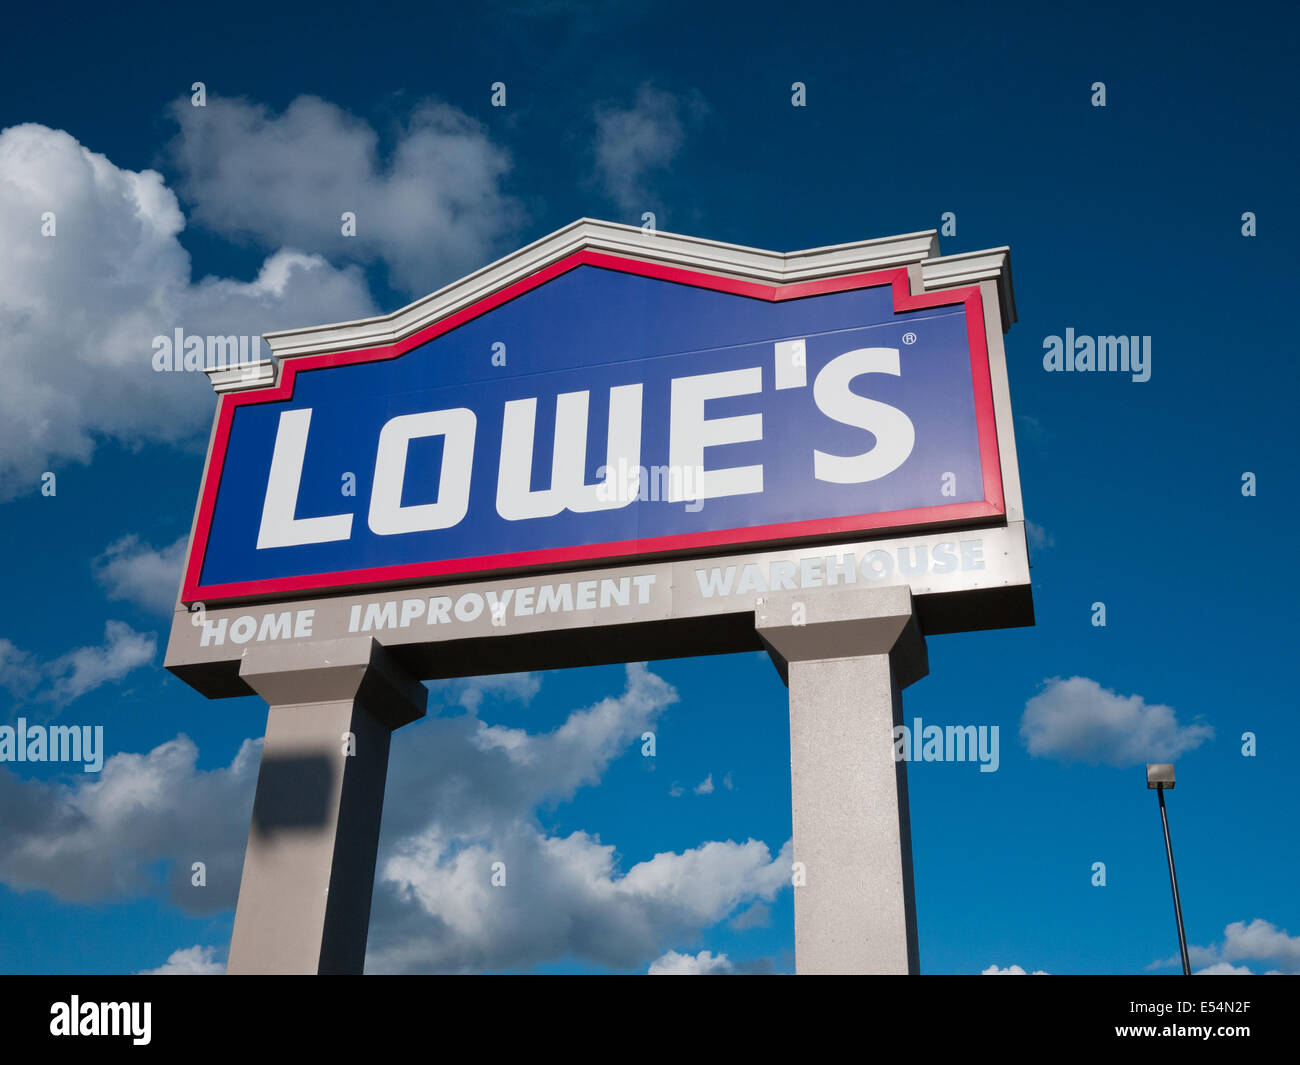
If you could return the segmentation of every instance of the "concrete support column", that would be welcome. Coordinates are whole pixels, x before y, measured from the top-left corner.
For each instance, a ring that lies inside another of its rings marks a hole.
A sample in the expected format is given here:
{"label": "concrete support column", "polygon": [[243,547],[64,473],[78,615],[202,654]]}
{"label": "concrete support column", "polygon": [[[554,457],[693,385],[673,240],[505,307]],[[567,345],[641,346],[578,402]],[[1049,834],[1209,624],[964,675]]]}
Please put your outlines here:
{"label": "concrete support column", "polygon": [[796,971],[802,974],[917,973],[919,969],[905,760],[894,760],[893,727],[902,724],[901,690],[929,673],[926,646],[913,612],[910,588],[824,589],[769,594],[757,602],[754,624],[789,689],[794,862],[803,864],[807,882],[795,888]]}
{"label": "concrete support column", "polygon": [[239,674],[270,706],[228,963],[229,973],[361,973],[363,969],[391,731],[424,715],[428,691],[404,672],[374,639],[363,637],[319,642],[308,646],[253,646],[245,652]]}

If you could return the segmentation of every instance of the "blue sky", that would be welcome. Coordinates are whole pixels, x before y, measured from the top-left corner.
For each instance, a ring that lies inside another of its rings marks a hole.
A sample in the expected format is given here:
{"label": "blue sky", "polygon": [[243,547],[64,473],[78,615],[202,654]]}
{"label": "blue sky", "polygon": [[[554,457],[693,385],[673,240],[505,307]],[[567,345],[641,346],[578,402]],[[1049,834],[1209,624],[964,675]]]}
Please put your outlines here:
{"label": "blue sky", "polygon": [[[1144,789],[1143,761],[1176,759],[1180,783],[1168,800],[1194,968],[1300,972],[1293,754],[1300,742],[1293,691],[1294,394],[1294,16],[1266,6],[1182,7],[1178,13],[942,5],[793,10],[790,6],[572,3],[490,3],[440,14],[425,5],[361,20],[350,11],[119,7],[54,18],[50,6],[12,13],[0,86],[0,323],[0,716],[103,726],[109,762],[98,776],[31,762],[0,767],[0,972],[99,972],[220,967],[229,934],[265,706],[257,699],[208,702],[160,668],[181,537],[188,533],[214,399],[202,375],[152,373],[150,338],[173,330],[254,333],[391,310],[583,215],[636,224],[651,210],[660,229],[784,251],[957,224],[944,253],[1010,245],[1020,319],[1005,341],[1034,563],[1035,628],[931,638],[931,674],[904,694],[908,719],[1001,727],[1000,767],[914,762],[909,772],[922,971],[1175,972],[1177,947],[1155,798]],[[790,971],[793,897],[780,855],[790,836],[786,690],[764,656],[748,654],[435,685],[429,718],[395,735],[369,968],[516,971]],[[1043,341],[1065,332],[1151,336],[1152,378],[1044,372]],[[458,876],[477,848],[514,847],[546,888],[481,921]],[[482,738],[521,729],[547,773],[460,810],[440,789],[492,766]],[[584,746],[555,730],[610,698],[612,724]],[[358,210],[363,234],[340,238],[339,209]],[[57,257],[39,234],[47,210],[57,214]],[[657,756],[640,756],[642,723],[657,732]],[[208,887],[189,887],[191,861],[208,863]],[[208,107],[189,106],[193,82],[205,82]],[[791,106],[793,82],[806,83],[807,107]]]}

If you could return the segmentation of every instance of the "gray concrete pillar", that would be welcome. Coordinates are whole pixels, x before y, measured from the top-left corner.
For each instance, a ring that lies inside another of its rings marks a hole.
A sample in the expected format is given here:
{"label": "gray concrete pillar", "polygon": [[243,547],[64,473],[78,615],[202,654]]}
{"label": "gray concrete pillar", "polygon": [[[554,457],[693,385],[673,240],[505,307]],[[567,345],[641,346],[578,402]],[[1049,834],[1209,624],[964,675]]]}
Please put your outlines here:
{"label": "gray concrete pillar", "polygon": [[427,689],[393,662],[384,648],[368,636],[296,646],[260,645],[246,649],[239,674],[270,706],[228,963],[228,973],[361,973],[363,968],[391,735],[392,730],[425,714]]}
{"label": "gray concrete pillar", "polygon": [[910,588],[818,589],[765,595],[756,605],[755,626],[789,689],[794,863],[802,864],[807,882],[795,888],[796,971],[801,974],[862,973],[916,974],[919,968],[905,761],[894,760],[893,727],[902,724],[901,690],[929,673],[926,646],[913,612]]}

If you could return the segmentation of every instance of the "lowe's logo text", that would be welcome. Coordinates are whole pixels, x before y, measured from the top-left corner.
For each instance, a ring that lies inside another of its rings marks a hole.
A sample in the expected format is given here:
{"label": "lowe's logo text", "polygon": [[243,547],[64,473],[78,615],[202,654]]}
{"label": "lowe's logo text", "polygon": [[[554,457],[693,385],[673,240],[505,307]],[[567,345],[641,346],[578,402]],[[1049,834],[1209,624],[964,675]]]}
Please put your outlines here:
{"label": "lowe's logo text", "polygon": [[[597,484],[587,482],[591,391],[562,392],[554,398],[554,433],[549,455],[550,483],[545,489],[532,488],[539,396],[508,400],[499,416],[499,447],[493,449],[496,472],[495,512],[507,522],[553,517],[566,510],[579,515],[618,509],[647,498],[641,490],[644,385],[637,383],[609,388],[607,424],[598,428],[606,446]],[[399,415],[384,422],[378,436],[367,524],[373,534],[388,536],[447,529],[462,523],[469,511],[479,416],[467,406]],[[762,493],[766,487],[762,462],[708,469],[704,465],[705,449],[762,442],[764,434],[762,411],[710,418],[705,407],[712,401],[759,394],[764,384],[761,366],[671,379],[668,399],[668,465],[658,467],[668,502],[699,504],[708,499]],[[811,473],[817,481],[839,485],[865,484],[894,472],[912,455],[916,433],[912,422],[902,410],[853,391],[852,384],[865,374],[901,375],[898,349],[863,347],[836,356],[818,372],[812,388],[815,411],[832,421],[863,431],[866,449],[848,455],[811,448]],[[280,414],[257,540],[259,550],[347,540],[352,534],[354,515],[346,512],[305,518],[296,516],[313,410],[306,408]],[[404,506],[411,443],[434,436],[443,440],[435,500]],[[805,383],[804,340],[776,344],[776,388],[802,387]]]}

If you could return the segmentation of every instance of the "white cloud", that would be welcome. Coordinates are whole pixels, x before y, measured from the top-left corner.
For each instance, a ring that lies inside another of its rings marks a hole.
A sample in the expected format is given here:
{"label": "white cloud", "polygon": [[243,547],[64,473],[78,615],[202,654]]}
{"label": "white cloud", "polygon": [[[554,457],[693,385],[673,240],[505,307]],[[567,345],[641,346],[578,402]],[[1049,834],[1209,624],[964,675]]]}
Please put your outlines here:
{"label": "white cloud", "polygon": [[723,778],[723,786],[728,790],[734,790],[733,773],[729,771]]}
{"label": "white cloud", "polygon": [[1221,954],[1227,960],[1253,960],[1277,962],[1290,970],[1300,970],[1300,936],[1291,936],[1266,920],[1256,919],[1248,923],[1239,921],[1229,924],[1225,929],[1225,939]]}
{"label": "white cloud", "polygon": [[[522,221],[518,205],[502,191],[502,181],[510,165],[508,154],[492,142],[484,128],[457,108],[426,102],[413,110],[386,156],[381,156],[378,131],[333,104],[313,96],[299,96],[280,114],[245,100],[209,98],[206,108],[194,108],[183,98],[171,110],[181,129],[172,146],[173,157],[182,174],[181,192],[193,206],[193,220],[226,237],[252,240],[267,248],[288,245],[338,258],[386,262],[392,284],[418,296],[490,262],[504,237]],[[356,214],[356,236],[342,236],[343,212]]]}
{"label": "white cloud", "polygon": [[981,975],[1050,975],[1044,971],[1036,970],[1031,974],[1017,964],[1013,964],[1005,968],[1001,968],[994,964],[982,971]]}
{"label": "white cloud", "polygon": [[[41,473],[68,462],[89,462],[98,440],[112,438],[128,443],[190,441],[209,425],[215,402],[206,378],[200,374],[154,372],[152,339],[180,328],[193,335],[258,335],[265,331],[373,314],[375,309],[359,268],[336,271],[321,258],[283,249],[266,260],[253,282],[214,278],[192,281],[190,259],[178,239],[185,223],[175,196],[157,172],[122,170],[66,133],[36,124],[23,124],[0,131],[0,301],[0,327],[6,340],[0,351],[0,501],[39,489]],[[41,218],[46,211],[55,214],[56,236],[41,236]]]}
{"label": "white cloud", "polygon": [[[367,968],[372,971],[441,971],[513,969],[568,956],[623,969],[645,964],[666,941],[688,936],[725,918],[737,905],[756,896],[770,899],[788,882],[789,856],[786,850],[774,858],[762,842],[711,842],[683,852],[659,854],[619,875],[614,847],[580,830],[563,837],[547,835],[523,822],[496,830],[489,839],[469,844],[438,827],[403,842],[381,867],[385,890],[378,898]],[[489,876],[494,862],[506,863],[506,887],[492,887]]]}
{"label": "white cloud", "polygon": [[[1251,974],[1252,970],[1247,966],[1235,966],[1236,962],[1253,962],[1277,966],[1269,972],[1300,973],[1300,936],[1292,936],[1267,920],[1256,918],[1249,922],[1237,921],[1225,926],[1223,943],[1209,946],[1188,945],[1190,965],[1198,967],[1198,974],[1207,973]],[[1181,965],[1181,956],[1175,955],[1153,963],[1147,968],[1154,969]]]}
{"label": "white cloud", "polygon": [[105,624],[105,639],[103,644],[83,647],[67,653],[51,662],[45,671],[51,682],[46,696],[54,702],[65,704],[105,684],[119,680],[136,668],[151,663],[158,649],[155,635],[137,632],[124,622],[109,619]]}
{"label": "white cloud", "polygon": [[171,614],[175,606],[188,537],[183,536],[165,548],[157,549],[141,541],[133,533],[114,542],[93,562],[96,579],[104,586],[109,599],[130,601],[158,613]]}
{"label": "white cloud", "polygon": [[716,955],[706,949],[695,955],[685,954],[669,951],[651,963],[648,970],[648,975],[705,975],[730,974],[735,972],[735,967],[725,953]]}
{"label": "white cloud", "polygon": [[1211,726],[1200,723],[1180,725],[1173,708],[1159,704],[1147,705],[1140,695],[1121,696],[1088,678],[1076,676],[1068,679],[1049,678],[1043,691],[1027,700],[1019,732],[1031,755],[1125,767],[1151,762],[1170,762],[1215,735]]}
{"label": "white cloud", "polygon": [[[172,902],[188,912],[211,913],[232,907],[237,894],[262,741],[246,740],[228,767],[206,771],[196,769],[197,747],[183,734],[145,754],[120,753],[108,758],[99,774],[75,774],[72,783],[21,778],[0,766],[0,865],[0,881],[15,891],[44,890],[64,902],[90,903],[166,893]],[[206,863],[206,887],[191,887],[191,863]]]}
{"label": "white cloud", "polygon": [[1252,970],[1244,966],[1235,966],[1227,962],[1221,962],[1196,971],[1193,975],[1253,975]]}
{"label": "white cloud", "polygon": [[701,783],[694,788],[695,795],[705,795],[712,794],[714,790],[714,784],[711,772]]}
{"label": "white cloud", "polygon": [[634,215],[639,224],[641,212],[657,206],[650,188],[651,179],[664,171],[674,159],[685,142],[687,124],[707,112],[707,107],[697,92],[681,99],[644,83],[639,89],[634,105],[625,108],[597,104],[594,114],[596,126],[595,155],[597,170],[605,190],[624,212]]}
{"label": "white cloud", "polygon": [[1054,546],[1054,540],[1044,527],[1032,521],[1026,520],[1026,533],[1030,546],[1037,548],[1049,548]]}
{"label": "white cloud", "polygon": [[124,622],[110,619],[105,622],[104,643],[74,649],[41,666],[33,655],[20,649],[10,640],[0,638],[0,683],[15,697],[21,699],[29,697],[64,705],[105,684],[120,680],[136,668],[151,663],[157,653],[157,643],[155,635],[137,632]]}
{"label": "white cloud", "polygon": [[623,882],[624,888],[643,898],[662,898],[697,919],[702,927],[730,914],[742,903],[756,897],[771,900],[788,881],[789,873],[788,849],[773,857],[764,843],[751,839],[743,843],[712,841],[681,853],[663,852],[629,870]]}
{"label": "white cloud", "polygon": [[225,963],[216,960],[217,948],[212,946],[197,946],[179,949],[172,953],[164,964],[157,968],[143,971],[138,975],[217,975],[225,973]]}

